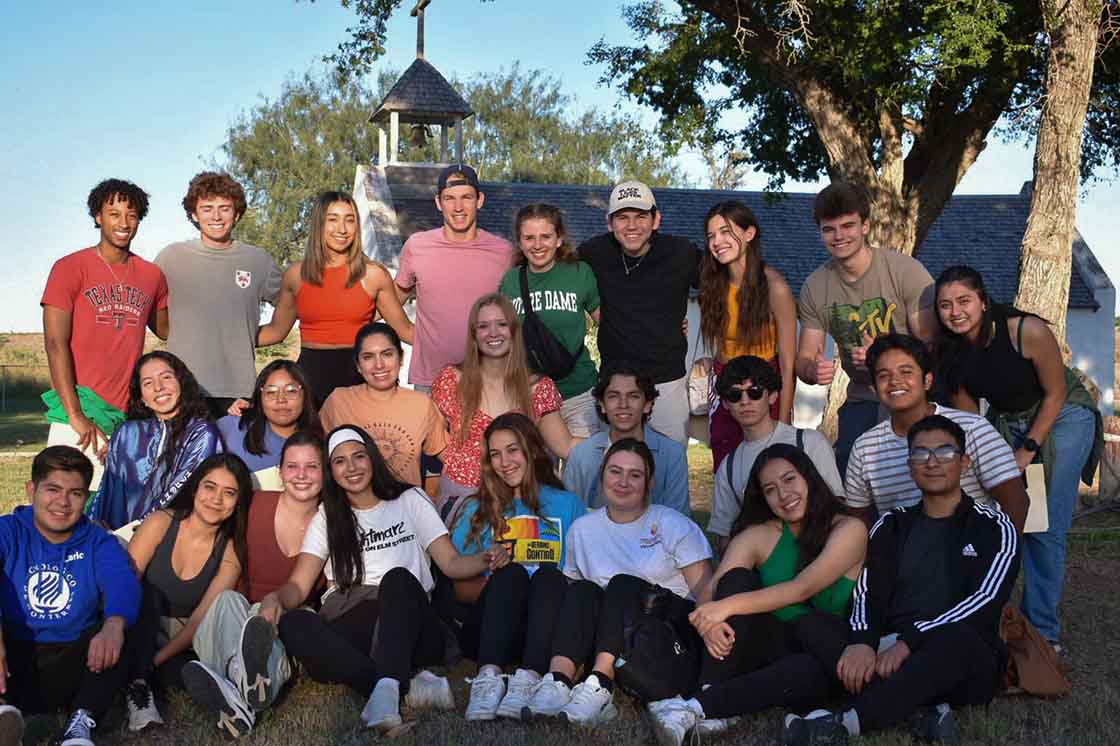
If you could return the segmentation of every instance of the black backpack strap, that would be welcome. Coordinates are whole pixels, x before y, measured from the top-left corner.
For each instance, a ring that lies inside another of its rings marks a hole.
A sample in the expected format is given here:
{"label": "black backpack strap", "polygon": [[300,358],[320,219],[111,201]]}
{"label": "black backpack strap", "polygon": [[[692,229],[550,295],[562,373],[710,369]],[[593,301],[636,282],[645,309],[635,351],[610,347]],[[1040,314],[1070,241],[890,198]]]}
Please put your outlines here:
{"label": "black backpack strap", "polygon": [[520,266],[519,277],[521,298],[523,305],[523,315],[527,317],[534,314],[530,300],[527,277],[528,272],[527,261]]}
{"label": "black backpack strap", "polygon": [[795,441],[797,449],[804,451],[804,429],[800,428],[796,428]]}

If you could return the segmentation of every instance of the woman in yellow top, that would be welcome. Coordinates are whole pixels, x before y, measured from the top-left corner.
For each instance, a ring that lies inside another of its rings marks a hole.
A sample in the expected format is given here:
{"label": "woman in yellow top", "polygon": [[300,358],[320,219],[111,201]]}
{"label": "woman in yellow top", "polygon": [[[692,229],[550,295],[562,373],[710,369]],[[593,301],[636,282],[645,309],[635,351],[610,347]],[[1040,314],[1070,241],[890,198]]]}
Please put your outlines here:
{"label": "woman in yellow top", "polygon": [[[705,222],[707,252],[701,261],[700,283],[701,338],[713,357],[713,375],[717,375],[728,360],[743,355],[753,355],[770,361],[781,376],[782,386],[776,409],[771,412],[775,420],[791,423],[795,383],[794,363],[796,354],[797,312],[794,296],[782,275],[763,261],[761,254],[761,231],[754,213],[743,202],[732,200],[718,203],[709,210]],[[742,442],[742,430],[718,398],[710,413],[710,443],[713,453],[713,469]]]}

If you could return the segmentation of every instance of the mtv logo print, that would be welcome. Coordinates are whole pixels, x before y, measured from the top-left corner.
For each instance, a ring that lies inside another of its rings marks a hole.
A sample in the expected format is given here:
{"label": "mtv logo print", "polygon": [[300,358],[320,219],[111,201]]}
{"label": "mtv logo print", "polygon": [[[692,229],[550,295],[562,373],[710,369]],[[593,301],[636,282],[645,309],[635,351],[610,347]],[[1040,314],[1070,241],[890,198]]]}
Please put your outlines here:
{"label": "mtv logo print", "polygon": [[873,337],[891,332],[893,315],[897,307],[894,303],[888,304],[885,299],[879,297],[864,301],[858,306],[850,304],[833,304],[829,309],[829,331],[845,356],[849,355],[852,348],[861,346],[864,332]]}
{"label": "mtv logo print", "polygon": [[74,580],[67,574],[65,575],[56,568],[49,566],[32,567],[28,575],[25,593],[28,609],[32,617],[43,619],[57,619],[63,617],[68,613],[72,598],[72,587]]}
{"label": "mtv logo print", "polygon": [[251,271],[238,269],[239,270],[235,270],[235,282],[238,287],[242,289],[246,289],[251,285],[252,275]]}

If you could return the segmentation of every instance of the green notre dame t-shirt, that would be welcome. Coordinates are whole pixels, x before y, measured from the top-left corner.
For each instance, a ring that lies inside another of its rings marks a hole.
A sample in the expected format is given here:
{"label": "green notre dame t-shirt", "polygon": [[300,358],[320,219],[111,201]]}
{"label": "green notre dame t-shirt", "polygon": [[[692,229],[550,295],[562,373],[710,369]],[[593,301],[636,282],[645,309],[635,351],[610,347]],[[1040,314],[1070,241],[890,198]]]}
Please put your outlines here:
{"label": "green notre dame t-shirt", "polygon": [[798,301],[799,320],[804,327],[823,330],[834,338],[844,369],[850,379],[847,395],[849,399],[875,401],[877,397],[871,385],[871,375],[865,370],[856,370],[851,360],[851,350],[862,345],[864,332],[873,337],[893,332],[912,334],[908,322],[910,315],[933,306],[934,284],[931,275],[919,261],[909,256],[890,250],[874,248],[871,266],[857,281],[849,283],[842,278],[832,259],[812,273],[803,284]]}
{"label": "green notre dame t-shirt", "polygon": [[[528,287],[533,310],[562,345],[573,354],[583,345],[586,332],[586,314],[598,309],[600,301],[596,279],[590,267],[582,261],[570,262],[558,262],[545,273],[528,272]],[[571,374],[555,382],[562,397],[567,399],[590,390],[595,384],[597,372],[588,350],[584,347]],[[510,299],[520,317],[524,316],[520,288],[519,267],[505,273],[500,285],[500,292]]]}

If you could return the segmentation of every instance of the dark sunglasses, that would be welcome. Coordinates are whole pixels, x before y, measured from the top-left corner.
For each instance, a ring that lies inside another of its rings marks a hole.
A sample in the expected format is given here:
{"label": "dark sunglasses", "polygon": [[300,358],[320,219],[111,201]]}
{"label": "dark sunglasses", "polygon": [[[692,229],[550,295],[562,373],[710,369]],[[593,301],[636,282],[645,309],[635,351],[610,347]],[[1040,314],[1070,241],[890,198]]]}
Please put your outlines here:
{"label": "dark sunglasses", "polygon": [[742,398],[745,393],[751,401],[756,401],[761,400],[766,393],[766,391],[761,385],[753,384],[745,389],[741,388],[730,388],[721,393],[721,398],[731,403],[738,403]]}
{"label": "dark sunglasses", "polygon": [[908,460],[911,464],[918,465],[928,465],[933,457],[938,463],[943,464],[949,463],[962,452],[957,447],[950,445],[943,445],[932,449],[920,446],[911,448],[908,455]]}

